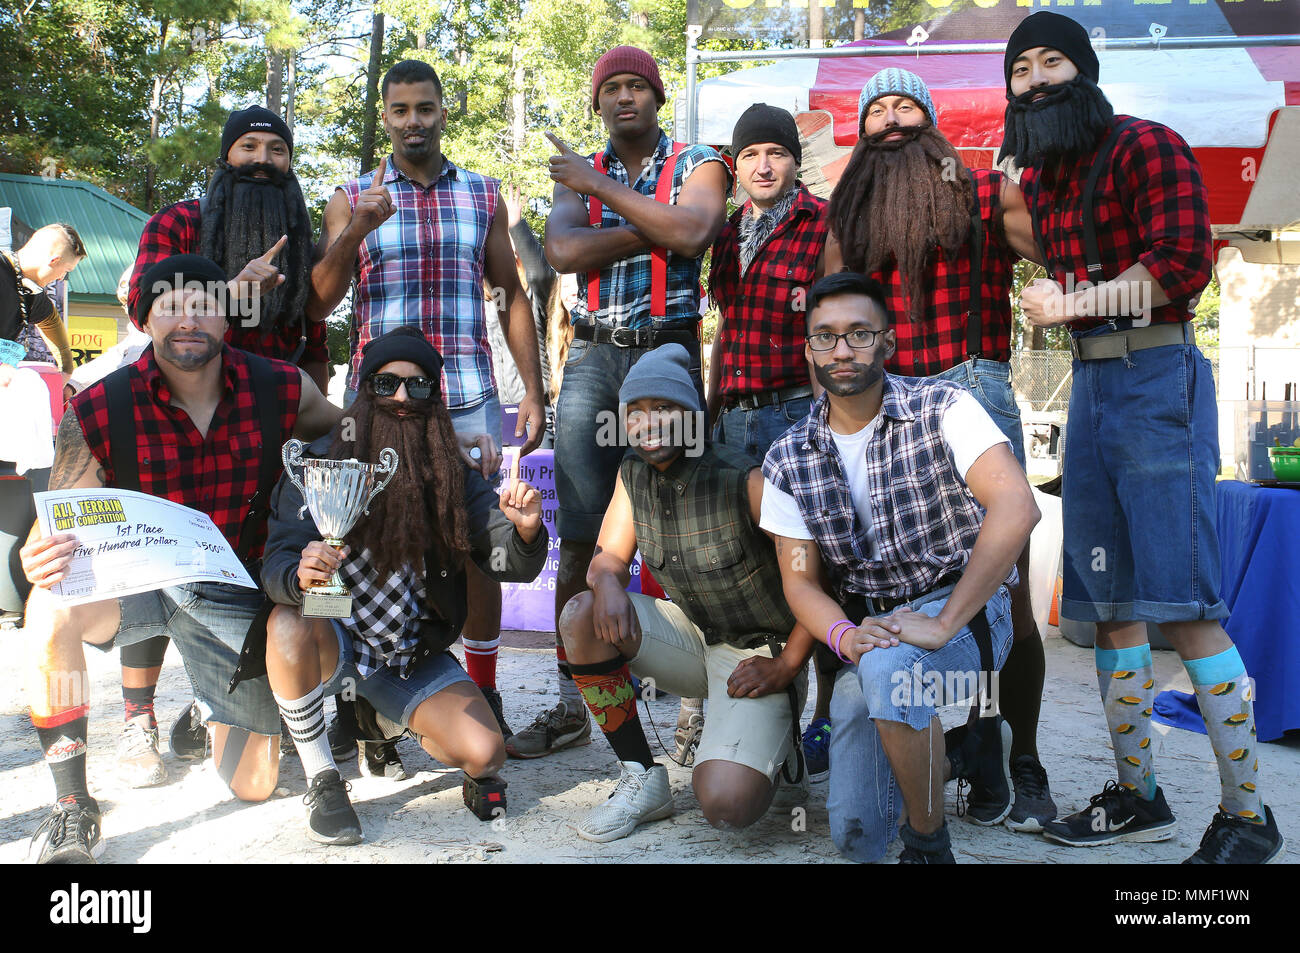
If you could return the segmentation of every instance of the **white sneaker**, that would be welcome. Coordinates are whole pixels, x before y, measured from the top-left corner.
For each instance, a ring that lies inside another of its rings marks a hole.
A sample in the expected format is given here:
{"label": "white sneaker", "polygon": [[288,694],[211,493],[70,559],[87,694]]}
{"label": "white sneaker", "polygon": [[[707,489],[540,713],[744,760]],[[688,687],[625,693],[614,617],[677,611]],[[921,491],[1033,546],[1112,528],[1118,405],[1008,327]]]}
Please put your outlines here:
{"label": "white sneaker", "polygon": [[606,802],[589,813],[575,829],[581,838],[602,843],[628,836],[640,823],[668,818],[673,812],[672,794],[666,768],[658,763],[646,770],[637,762],[620,762],[622,774],[615,789]]}
{"label": "white sneaker", "polygon": [[148,716],[141,716],[125,723],[117,750],[117,765],[119,774],[130,787],[138,788],[155,786],[167,782],[167,771],[158,751],[158,730],[147,728]]}

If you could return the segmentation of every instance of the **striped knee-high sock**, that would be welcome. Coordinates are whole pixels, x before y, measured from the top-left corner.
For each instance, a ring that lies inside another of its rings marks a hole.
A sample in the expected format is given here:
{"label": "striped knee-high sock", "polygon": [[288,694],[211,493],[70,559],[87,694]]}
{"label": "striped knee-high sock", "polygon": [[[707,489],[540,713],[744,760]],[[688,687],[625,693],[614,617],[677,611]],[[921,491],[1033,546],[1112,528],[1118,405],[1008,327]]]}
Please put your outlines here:
{"label": "striped knee-high sock", "polygon": [[462,636],[467,672],[473,682],[482,690],[496,690],[496,671],[499,652],[500,639],[499,635],[493,639],[484,641],[473,640]]}
{"label": "striped knee-high sock", "polygon": [[288,699],[273,693],[276,702],[293,739],[301,760],[306,778],[310,781],[324,771],[337,769],[329,744],[323,708],[322,685],[298,699]]}

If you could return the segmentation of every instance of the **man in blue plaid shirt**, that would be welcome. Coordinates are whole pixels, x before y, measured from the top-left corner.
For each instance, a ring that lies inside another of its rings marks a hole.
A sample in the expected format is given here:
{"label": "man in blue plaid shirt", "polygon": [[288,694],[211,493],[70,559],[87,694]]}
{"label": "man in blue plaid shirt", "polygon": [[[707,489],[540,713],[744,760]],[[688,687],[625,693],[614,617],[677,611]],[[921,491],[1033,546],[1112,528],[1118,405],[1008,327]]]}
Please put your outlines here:
{"label": "man in blue plaid shirt", "polygon": [[837,678],[832,704],[829,810],[834,841],[844,854],[863,863],[881,859],[894,837],[902,813],[903,863],[953,863],[943,808],[943,782],[948,778],[1006,774],[998,730],[969,733],[979,744],[957,745],[948,760],[936,708],[964,701],[993,680],[1010,652],[1012,632],[1007,584],[1015,582],[1015,563],[1039,517],[1028,483],[1002,432],[968,391],[947,381],[892,376],[883,370],[896,345],[880,283],[856,273],[844,272],[823,278],[809,291],[806,354],[824,391],[807,418],[776,441],[765,459],[761,527],[775,537],[786,598],[797,620],[847,664]]}

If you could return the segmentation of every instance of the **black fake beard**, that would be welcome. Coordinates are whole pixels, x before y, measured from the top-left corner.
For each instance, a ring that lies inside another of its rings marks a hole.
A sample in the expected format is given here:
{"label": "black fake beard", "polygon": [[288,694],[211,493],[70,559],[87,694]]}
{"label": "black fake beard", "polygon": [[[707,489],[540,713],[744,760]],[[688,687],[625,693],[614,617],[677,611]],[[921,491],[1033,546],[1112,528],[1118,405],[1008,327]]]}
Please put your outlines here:
{"label": "black fake beard", "polygon": [[821,365],[814,362],[814,372],[818,381],[829,394],[839,397],[851,397],[864,393],[883,377],[883,367],[877,360],[869,363],[854,362],[850,366],[857,370],[856,376],[846,379],[833,377],[830,372],[840,366],[834,363]]}
{"label": "black fake beard", "polygon": [[[1017,97],[1009,97],[1004,119],[1004,140],[998,155],[998,162],[1011,155],[1018,167],[1025,168],[1042,159],[1089,152],[1096,147],[1098,139],[1114,118],[1113,108],[1099,86],[1081,73],[1068,83],[1031,89]],[[1035,103],[1032,98],[1045,93],[1047,97]]]}
{"label": "black fake beard", "polygon": [[[254,316],[258,328],[266,330],[284,323],[305,320],[304,311],[310,287],[312,236],[310,217],[297,179],[292,171],[283,172],[270,163],[257,163],[236,167],[219,160],[208,193],[208,200],[201,222],[200,253],[218,263],[230,278],[235,276],[254,258],[261,256],[286,234],[289,240],[273,262],[286,280],[262,296]],[[257,173],[266,173],[266,179],[257,178]]]}

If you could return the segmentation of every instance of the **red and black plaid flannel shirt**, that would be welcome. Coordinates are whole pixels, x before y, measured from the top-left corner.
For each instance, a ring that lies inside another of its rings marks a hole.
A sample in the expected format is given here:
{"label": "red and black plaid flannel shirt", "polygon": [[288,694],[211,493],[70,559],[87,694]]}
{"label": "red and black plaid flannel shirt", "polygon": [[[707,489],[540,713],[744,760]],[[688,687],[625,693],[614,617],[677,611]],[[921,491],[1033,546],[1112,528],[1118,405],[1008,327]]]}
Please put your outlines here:
{"label": "red and black plaid flannel shirt", "polygon": [[[222,353],[224,390],[204,437],[185,412],[171,404],[171,394],[149,347],[130,371],[139,464],[140,491],[207,513],[232,547],[237,549],[240,529],[257,488],[263,439],[275,440],[280,446],[292,436],[301,397],[301,372],[287,362],[273,361],[281,432],[267,435],[261,434],[248,363],[242,351],[225,346]],[[70,405],[81,426],[89,448],[104,469],[106,486],[113,486],[109,429],[109,409],[105,385],[100,381],[74,397]],[[266,537],[266,524],[255,528],[250,558],[259,556]]]}
{"label": "red and black plaid flannel shirt", "polygon": [[[199,254],[201,220],[199,200],[186,200],[164,208],[149,219],[142,233],[128,291],[128,311],[133,322],[140,293],[139,285],[145,271],[154,264],[175,254]],[[278,360],[289,360],[297,349],[302,332],[296,322],[273,331],[242,327],[232,321],[224,340],[233,347]],[[328,362],[326,322],[306,320],[306,347],[298,363],[303,364]]]}
{"label": "red and black plaid flannel shirt", "polygon": [[[884,286],[897,340],[896,354],[885,365],[893,373],[912,376],[933,376],[964,362],[968,357],[967,348],[967,316],[971,306],[971,258],[968,240],[950,260],[938,246],[923,274],[924,309],[920,320],[911,321],[899,270],[893,263],[870,275]],[[1020,257],[1004,242],[1000,221],[1003,174],[988,170],[972,170],[983,230],[981,297],[981,358],[1007,363],[1010,359],[1012,322],[1011,300],[1013,267]]]}
{"label": "red and black plaid flannel shirt", "polygon": [[827,238],[826,202],[813,196],[802,184],[787,216],[777,227],[751,263],[743,278],[740,273],[739,224],[743,215],[751,214],[749,201],[732,215],[714,242],[710,275],[710,292],[723,317],[723,331],[713,353],[720,363],[720,393],[725,400],[809,383],[804,347],[806,330],[806,297]]}
{"label": "red and black plaid flannel shirt", "polygon": [[[1151,324],[1188,321],[1190,300],[1206,286],[1212,274],[1212,244],[1207,192],[1198,163],[1186,142],[1174,131],[1158,123],[1139,119],[1119,136],[1110,163],[1097,180],[1094,205],[1095,223],[1103,276],[1110,280],[1137,262],[1147,267],[1171,301],[1151,310]],[[1037,210],[1040,241],[1048,257],[1048,273],[1069,292],[1087,279],[1081,194],[1096,154],[1106,135],[1102,134],[1094,151],[1067,160],[1063,165],[1046,171],[1039,163],[1023,171],[1021,187],[1031,208]],[[1104,317],[1069,322],[1072,330],[1081,331],[1108,323]],[[1117,115],[1113,121],[1115,125],[1130,117]]]}

